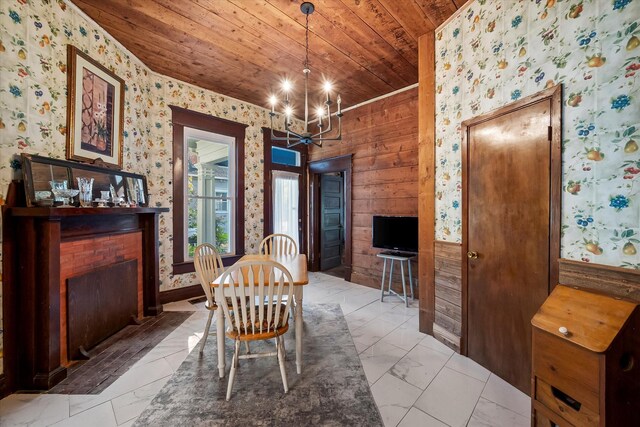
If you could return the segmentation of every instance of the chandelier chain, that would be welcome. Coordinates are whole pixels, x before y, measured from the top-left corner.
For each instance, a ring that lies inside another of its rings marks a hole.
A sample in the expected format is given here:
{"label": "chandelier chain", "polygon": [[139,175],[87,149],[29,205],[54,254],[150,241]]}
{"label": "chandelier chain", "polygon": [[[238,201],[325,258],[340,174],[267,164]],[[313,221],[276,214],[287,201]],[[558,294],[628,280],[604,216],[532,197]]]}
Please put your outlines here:
{"label": "chandelier chain", "polygon": [[305,53],[306,53],[304,65],[305,70],[309,70],[310,69],[309,64],[309,14],[306,14],[305,37]]}

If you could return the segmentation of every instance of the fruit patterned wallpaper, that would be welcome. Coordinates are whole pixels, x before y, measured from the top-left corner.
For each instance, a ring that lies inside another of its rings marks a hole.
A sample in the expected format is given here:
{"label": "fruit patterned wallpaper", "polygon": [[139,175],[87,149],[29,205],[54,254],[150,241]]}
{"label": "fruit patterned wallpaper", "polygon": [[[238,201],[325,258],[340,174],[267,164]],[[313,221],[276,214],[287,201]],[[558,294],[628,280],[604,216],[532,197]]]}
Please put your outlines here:
{"label": "fruit patterned wallpaper", "polygon": [[[153,73],[145,65],[115,42],[113,38],[69,3],[62,0],[8,0],[0,2],[0,198],[4,198],[10,180],[20,174],[15,160],[23,151],[63,159],[65,155],[66,113],[66,44],[73,44],[110,69],[125,80],[124,170],[147,174],[151,205],[171,206],[172,155],[172,132],[169,105],[176,105],[249,125],[246,131],[245,150],[245,224],[246,228],[245,245],[247,252],[256,251],[262,236],[262,126],[268,126],[268,110]],[[171,275],[172,251],[172,213],[161,215],[160,232],[160,259],[161,291],[194,284],[194,274],[175,276]]]}
{"label": "fruit patterned wallpaper", "polygon": [[477,0],[436,34],[436,239],[451,242],[461,242],[461,121],[485,113],[559,83],[564,85],[563,114],[563,135],[562,258],[636,269],[640,268],[640,77],[640,0]]}

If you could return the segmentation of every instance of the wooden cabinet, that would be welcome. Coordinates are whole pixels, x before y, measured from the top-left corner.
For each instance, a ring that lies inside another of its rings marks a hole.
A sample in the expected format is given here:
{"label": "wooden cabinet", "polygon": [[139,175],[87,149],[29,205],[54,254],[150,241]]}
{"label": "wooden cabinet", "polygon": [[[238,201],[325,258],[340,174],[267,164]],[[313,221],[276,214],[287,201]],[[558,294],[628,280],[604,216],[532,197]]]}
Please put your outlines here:
{"label": "wooden cabinet", "polygon": [[638,304],[558,285],[533,318],[533,351],[532,376],[533,426],[606,426],[619,427],[640,425],[640,337],[640,309]]}

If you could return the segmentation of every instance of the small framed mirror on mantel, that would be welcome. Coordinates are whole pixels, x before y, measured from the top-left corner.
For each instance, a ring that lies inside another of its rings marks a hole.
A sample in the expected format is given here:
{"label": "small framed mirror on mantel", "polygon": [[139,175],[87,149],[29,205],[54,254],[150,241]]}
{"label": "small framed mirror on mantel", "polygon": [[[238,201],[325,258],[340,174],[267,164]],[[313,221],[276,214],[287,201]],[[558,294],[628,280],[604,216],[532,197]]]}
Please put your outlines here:
{"label": "small framed mirror on mantel", "polygon": [[121,202],[129,206],[147,207],[149,203],[149,198],[146,177],[142,175],[83,163],[79,163],[27,154],[22,154],[22,168],[27,207],[57,205],[57,196],[51,192],[54,186],[71,190],[69,193],[74,206],[79,204],[79,197],[74,189],[79,191],[79,179],[91,182],[85,197],[89,204],[107,206],[107,197],[110,204]]}

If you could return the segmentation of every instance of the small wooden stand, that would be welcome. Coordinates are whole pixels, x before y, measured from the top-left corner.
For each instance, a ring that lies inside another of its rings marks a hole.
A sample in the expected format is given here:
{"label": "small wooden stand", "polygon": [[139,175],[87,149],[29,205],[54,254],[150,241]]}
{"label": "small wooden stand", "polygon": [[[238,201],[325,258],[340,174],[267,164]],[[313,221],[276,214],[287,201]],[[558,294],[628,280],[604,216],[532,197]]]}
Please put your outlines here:
{"label": "small wooden stand", "polygon": [[558,285],[532,319],[533,331],[532,398],[533,413],[532,426],[610,426],[620,427],[640,425],[640,319],[640,307],[634,303]]}
{"label": "small wooden stand", "polygon": [[[406,263],[409,276],[409,282],[411,297],[414,301],[413,281],[412,277],[410,260],[416,255],[387,252],[383,252],[376,255],[378,257],[384,259],[382,279],[381,282],[381,302],[383,302],[385,296],[396,296],[403,300],[407,308],[408,306],[408,301],[406,291],[405,272],[404,263]],[[401,270],[403,294],[402,296],[395,292],[392,288],[392,283],[394,263],[395,261],[399,261]],[[388,259],[391,263],[389,272],[388,287],[386,294],[384,290],[387,262]]]}

